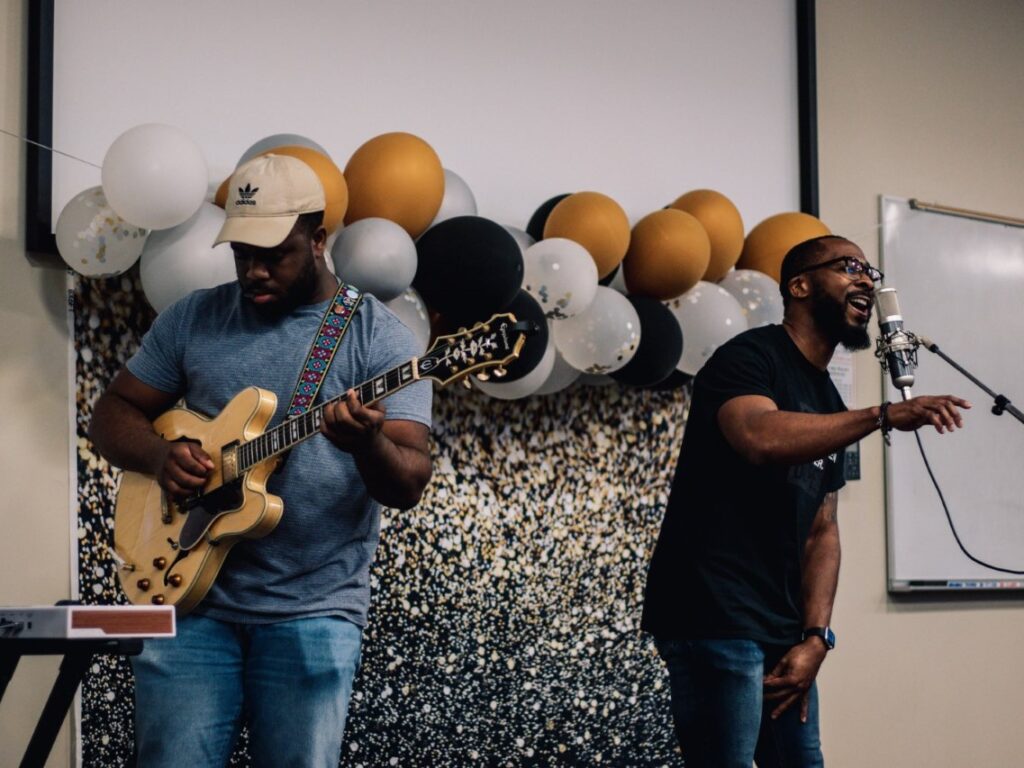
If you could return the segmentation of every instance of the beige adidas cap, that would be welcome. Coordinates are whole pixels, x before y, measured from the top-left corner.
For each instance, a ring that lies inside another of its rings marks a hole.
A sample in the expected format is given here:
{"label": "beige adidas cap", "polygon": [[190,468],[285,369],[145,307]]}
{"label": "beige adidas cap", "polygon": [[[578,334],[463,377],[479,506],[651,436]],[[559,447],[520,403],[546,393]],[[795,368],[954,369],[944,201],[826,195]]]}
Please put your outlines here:
{"label": "beige adidas cap", "polygon": [[305,162],[291,156],[267,154],[252,159],[239,167],[230,179],[225,209],[227,218],[214,243],[235,242],[262,247],[275,247],[287,238],[300,214],[322,211],[326,208],[325,193],[317,175]]}

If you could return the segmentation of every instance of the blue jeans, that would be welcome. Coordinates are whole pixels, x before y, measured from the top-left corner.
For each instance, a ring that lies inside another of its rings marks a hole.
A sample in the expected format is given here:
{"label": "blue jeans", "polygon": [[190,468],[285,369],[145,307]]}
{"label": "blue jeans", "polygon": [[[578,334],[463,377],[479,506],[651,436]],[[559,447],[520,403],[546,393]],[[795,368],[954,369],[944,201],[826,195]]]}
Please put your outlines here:
{"label": "blue jeans", "polygon": [[345,721],[361,648],[361,629],[338,617],[309,618],[270,624],[233,624],[198,616],[179,618],[176,638],[146,641],[143,653],[131,660],[135,677],[135,722],[138,765],[153,768],[165,766],[226,766],[243,721],[248,721],[250,736],[249,749],[255,766],[317,766],[338,768]]}
{"label": "blue jeans", "polygon": [[818,699],[816,685],[810,689],[808,721],[801,723],[799,703],[794,704],[774,721],[769,715],[777,704],[763,700],[763,678],[789,649],[740,639],[657,640],[656,645],[669,670],[673,720],[687,768],[750,768],[754,761],[759,768],[818,768],[823,766],[818,725]]}

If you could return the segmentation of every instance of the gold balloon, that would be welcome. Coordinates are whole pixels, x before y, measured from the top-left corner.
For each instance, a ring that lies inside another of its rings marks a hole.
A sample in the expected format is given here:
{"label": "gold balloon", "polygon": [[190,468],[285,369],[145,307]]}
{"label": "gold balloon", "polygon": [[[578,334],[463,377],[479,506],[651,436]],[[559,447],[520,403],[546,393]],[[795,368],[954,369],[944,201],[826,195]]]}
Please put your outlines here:
{"label": "gold balloon", "polygon": [[621,206],[608,196],[595,192],[579,192],[564,198],[553,208],[546,221],[543,234],[544,238],[563,237],[574,241],[586,248],[597,265],[599,278],[607,276],[620,264],[629,246],[630,238],[629,220]]}
{"label": "gold balloon", "polygon": [[230,176],[225,178],[219,186],[215,194],[214,200],[214,204],[223,209],[225,208],[227,199],[230,179]]}
{"label": "gold balloon", "polygon": [[744,241],[744,229],[741,215],[730,199],[718,192],[706,189],[689,191],[673,202],[670,207],[692,214],[703,226],[709,237],[711,249],[710,258],[706,273],[699,279],[711,282],[718,282],[736,263],[740,256]]}
{"label": "gold balloon", "polygon": [[805,241],[819,236],[831,234],[830,230],[817,218],[808,214],[797,212],[789,212],[775,215],[766,219],[753,228],[746,238],[742,252],[736,266],[740,269],[752,269],[760,271],[779,281],[781,274],[781,264],[786,253],[794,246]]}
{"label": "gold balloon", "polygon": [[404,228],[415,239],[429,226],[440,209],[444,194],[444,171],[438,156],[431,146],[418,137],[407,133],[395,132],[380,135],[366,142],[354,152],[344,170],[350,193],[350,203],[345,220],[346,224],[370,217],[379,217],[391,220]]}
{"label": "gold balloon", "polygon": [[326,155],[316,150],[302,146],[278,146],[264,152],[260,156],[271,154],[290,156],[302,160],[317,174],[324,191],[326,202],[324,214],[324,226],[328,233],[334,232],[344,216],[349,203],[349,193],[345,178],[336,164]]}
{"label": "gold balloon", "polygon": [[694,286],[706,272],[711,255],[711,244],[708,235],[700,221],[694,215],[672,208],[650,213],[634,226],[628,250],[622,263],[624,280],[630,293],[654,298],[662,301],[678,297]]}

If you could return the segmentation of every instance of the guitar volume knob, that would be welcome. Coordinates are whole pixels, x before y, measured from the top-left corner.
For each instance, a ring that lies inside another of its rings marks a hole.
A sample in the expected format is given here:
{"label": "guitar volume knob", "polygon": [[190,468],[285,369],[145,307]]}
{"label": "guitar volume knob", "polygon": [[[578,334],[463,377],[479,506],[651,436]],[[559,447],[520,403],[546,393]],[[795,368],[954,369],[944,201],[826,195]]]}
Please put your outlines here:
{"label": "guitar volume knob", "polygon": [[163,570],[167,563],[166,558],[162,557],[158,557],[153,560],[153,566],[159,570]]}
{"label": "guitar volume knob", "polygon": [[156,605],[162,605],[165,603],[165,599],[162,594],[158,594],[151,597],[151,602]]}
{"label": "guitar volume knob", "polygon": [[179,574],[174,574],[168,577],[168,583],[173,587],[178,587],[182,584],[183,580],[182,576]]}
{"label": "guitar volume knob", "polygon": [[151,584],[149,579],[144,578],[137,581],[137,587],[142,591],[146,591],[150,588]]}

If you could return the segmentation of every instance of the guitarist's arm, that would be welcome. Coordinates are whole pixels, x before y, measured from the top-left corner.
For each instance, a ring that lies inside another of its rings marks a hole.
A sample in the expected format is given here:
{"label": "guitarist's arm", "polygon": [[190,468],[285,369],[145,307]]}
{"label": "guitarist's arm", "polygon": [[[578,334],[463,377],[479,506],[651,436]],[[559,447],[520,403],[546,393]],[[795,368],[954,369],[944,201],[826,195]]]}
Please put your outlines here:
{"label": "guitarist's arm", "polygon": [[161,486],[172,495],[187,495],[203,486],[208,473],[215,465],[197,443],[166,441],[153,430],[152,421],[176,402],[180,397],[149,386],[123,368],[95,403],[89,435],[98,450],[108,461],[121,468],[153,475]]}
{"label": "guitarist's arm", "polygon": [[350,390],[347,397],[325,407],[321,431],[335,446],[351,454],[371,496],[383,505],[406,510],[418,503],[432,472],[428,441],[428,427],[415,421],[398,419],[386,420],[384,406],[378,402],[365,407],[360,403],[354,391]]}

